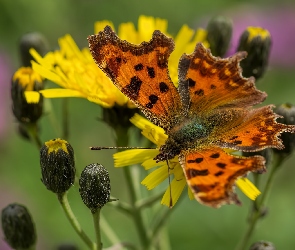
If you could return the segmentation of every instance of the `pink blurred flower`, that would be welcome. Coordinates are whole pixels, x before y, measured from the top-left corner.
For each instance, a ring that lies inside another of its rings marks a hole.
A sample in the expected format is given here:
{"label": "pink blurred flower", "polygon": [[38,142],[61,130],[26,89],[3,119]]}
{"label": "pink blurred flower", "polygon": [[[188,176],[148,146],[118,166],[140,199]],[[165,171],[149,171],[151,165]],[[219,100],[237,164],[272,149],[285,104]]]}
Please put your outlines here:
{"label": "pink blurred flower", "polygon": [[272,39],[272,46],[270,56],[270,60],[269,65],[273,66],[286,67],[288,68],[293,67],[294,69],[295,61],[295,52],[294,48],[295,40],[295,6],[290,6],[289,8],[273,9],[261,9],[250,7],[246,7],[244,6],[239,9],[235,9],[234,12],[232,10],[224,15],[232,17],[233,23],[233,31],[232,44],[227,54],[231,55],[235,52],[238,45],[239,38],[245,29],[249,26],[259,26],[269,31],[271,35]]}
{"label": "pink blurred flower", "polygon": [[11,109],[10,98],[10,85],[12,74],[11,64],[10,61],[7,56],[0,51],[0,139],[2,139],[5,135],[5,133],[8,127],[8,123],[10,116]]}

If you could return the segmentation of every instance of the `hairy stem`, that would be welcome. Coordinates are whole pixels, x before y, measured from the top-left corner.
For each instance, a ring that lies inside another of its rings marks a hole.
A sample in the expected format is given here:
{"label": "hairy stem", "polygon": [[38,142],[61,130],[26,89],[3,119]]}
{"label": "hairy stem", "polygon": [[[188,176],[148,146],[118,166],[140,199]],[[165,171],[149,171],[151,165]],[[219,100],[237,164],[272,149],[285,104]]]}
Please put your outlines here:
{"label": "hairy stem", "polygon": [[278,155],[279,156],[274,157],[274,161],[269,174],[268,178],[261,196],[253,202],[253,208],[251,213],[249,217],[249,225],[247,230],[244,236],[236,248],[236,250],[243,250],[247,249],[247,247],[252,236],[255,230],[258,220],[262,217],[264,213],[263,214],[264,205],[270,191],[272,182],[276,172],[278,168],[281,164],[283,159],[284,158]]}
{"label": "hairy stem", "polygon": [[82,229],[80,225],[71,208],[67,198],[67,192],[58,194],[58,199],[66,215],[72,226],[76,232],[85,243],[88,247],[90,249],[95,249],[95,245],[86,234]]}

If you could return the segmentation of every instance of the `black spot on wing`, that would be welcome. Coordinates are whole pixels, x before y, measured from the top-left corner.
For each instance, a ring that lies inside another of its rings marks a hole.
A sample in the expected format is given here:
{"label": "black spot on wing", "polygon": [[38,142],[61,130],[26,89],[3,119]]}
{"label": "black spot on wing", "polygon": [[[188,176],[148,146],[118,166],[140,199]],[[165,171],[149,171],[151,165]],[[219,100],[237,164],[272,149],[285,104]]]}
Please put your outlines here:
{"label": "black spot on wing", "polygon": [[144,67],[143,64],[140,63],[136,65],[135,64],[134,68],[136,71],[140,71],[143,70]]}
{"label": "black spot on wing", "polygon": [[200,163],[204,160],[203,159],[202,157],[198,158],[197,158],[193,160],[189,160],[186,162],[191,163]]}
{"label": "black spot on wing", "polygon": [[159,101],[157,100],[159,99],[158,96],[152,94],[152,95],[149,96],[149,100],[151,101],[147,104],[146,103],[146,107],[150,109],[154,107],[152,106],[157,103],[155,102]]}
{"label": "black spot on wing", "polygon": [[196,170],[198,169],[189,169],[186,171],[187,177],[188,179],[195,178],[193,177],[200,176],[207,176],[209,173],[208,169]]}
{"label": "black spot on wing", "polygon": [[168,92],[169,88],[167,84],[164,82],[160,82],[159,85],[160,91],[161,93],[165,93]]}
{"label": "black spot on wing", "polygon": [[188,79],[188,83],[189,87],[194,87],[196,83],[193,79],[189,78]]}
{"label": "black spot on wing", "polygon": [[155,78],[155,71],[153,67],[147,67],[148,75],[150,78]]}
{"label": "black spot on wing", "polygon": [[225,169],[226,165],[225,163],[219,163],[221,162],[217,163],[216,162],[216,166],[222,169]]}
{"label": "black spot on wing", "polygon": [[219,153],[215,153],[211,155],[210,154],[210,158],[215,158],[215,159],[220,157],[220,154]]}
{"label": "black spot on wing", "polygon": [[133,76],[130,81],[130,84],[123,88],[122,92],[127,92],[133,99],[137,99],[138,97],[142,82],[137,76]]}

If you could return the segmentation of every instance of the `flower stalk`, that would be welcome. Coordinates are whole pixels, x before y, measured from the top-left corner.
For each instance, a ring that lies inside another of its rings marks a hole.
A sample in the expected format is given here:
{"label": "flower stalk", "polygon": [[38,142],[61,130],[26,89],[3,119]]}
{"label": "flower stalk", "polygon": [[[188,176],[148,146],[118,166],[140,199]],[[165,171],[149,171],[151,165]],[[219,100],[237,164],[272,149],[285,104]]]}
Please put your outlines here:
{"label": "flower stalk", "polygon": [[250,240],[255,230],[255,228],[259,219],[263,217],[265,213],[264,214],[265,203],[271,189],[271,187],[275,174],[280,166],[284,158],[280,155],[274,155],[273,163],[264,188],[261,197],[260,197],[254,201],[253,202],[253,207],[251,213],[249,217],[249,223],[248,228],[242,239],[236,248],[236,250],[246,250]]}
{"label": "flower stalk", "polygon": [[95,244],[91,241],[91,240],[86,234],[81,227],[81,226],[73,212],[67,198],[67,194],[66,192],[64,193],[57,193],[58,199],[64,211],[66,216],[74,229],[79,236],[84,242],[88,247],[90,249],[95,250],[96,248]]}
{"label": "flower stalk", "polygon": [[96,211],[92,213],[94,225],[95,232],[96,238],[96,250],[101,250],[102,248],[101,234],[100,225],[100,213],[101,209],[99,208],[97,209],[96,210]]}

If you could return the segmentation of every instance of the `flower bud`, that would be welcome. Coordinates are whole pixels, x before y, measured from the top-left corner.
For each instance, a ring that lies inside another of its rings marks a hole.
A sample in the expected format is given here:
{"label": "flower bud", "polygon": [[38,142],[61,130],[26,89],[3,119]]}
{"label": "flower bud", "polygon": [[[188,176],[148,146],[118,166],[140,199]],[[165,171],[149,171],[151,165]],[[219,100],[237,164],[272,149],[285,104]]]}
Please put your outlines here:
{"label": "flower bud", "polygon": [[42,77],[31,68],[29,67],[22,67],[16,71],[12,79],[11,93],[12,101],[12,107],[13,113],[19,122],[28,123],[33,123],[37,121],[41,117],[43,109],[43,99],[42,95],[41,95],[38,103],[28,103],[25,97],[24,93],[26,90],[33,91],[38,91],[43,89],[43,81]]}
{"label": "flower bud", "polygon": [[27,67],[31,66],[31,60],[35,60],[34,59],[29,52],[30,49],[33,48],[42,56],[46,54],[48,51],[48,43],[45,37],[41,34],[36,32],[31,32],[33,33],[28,33],[22,36],[19,43],[20,53],[22,64],[23,66]]}
{"label": "flower bud", "polygon": [[130,123],[130,118],[134,116],[134,114],[138,112],[138,108],[130,108],[129,109],[127,105],[123,106],[115,105],[113,107],[109,108],[103,108],[103,120],[111,127],[115,130],[122,128],[128,128],[132,126],[131,121]]}
{"label": "flower bud", "polygon": [[275,250],[275,249],[274,245],[270,242],[262,241],[258,241],[260,242],[257,242],[251,245],[250,250]]}
{"label": "flower bud", "polygon": [[247,58],[241,61],[240,64],[243,70],[243,76],[246,77],[254,76],[257,79],[261,77],[264,73],[267,67],[268,63],[271,46],[271,38],[270,33],[266,30],[262,28],[258,27],[248,27],[243,33],[240,39],[238,47],[238,51],[246,51],[248,54]]}
{"label": "flower bud", "polygon": [[[283,117],[277,119],[277,122],[282,123],[288,125],[295,125],[295,106],[291,104],[287,103],[283,104],[279,105],[281,106],[276,107],[274,111],[279,115]],[[295,134],[285,132],[281,134],[281,138],[283,142],[284,148],[281,150],[273,149],[276,154],[282,154],[286,156],[292,153],[295,147]]]}
{"label": "flower bud", "polygon": [[76,169],[75,170],[74,151],[71,146],[67,141],[57,138],[44,143],[40,150],[40,160],[42,179],[43,184],[50,190],[55,193],[60,194],[66,192],[73,184],[75,179],[75,175]]}
{"label": "flower bud", "polygon": [[85,205],[90,209],[92,213],[95,213],[97,209],[102,208],[110,199],[110,192],[111,188],[110,184],[109,173],[103,165],[94,163],[87,166],[85,168],[82,172],[79,182],[80,186],[79,192],[82,199]]}
{"label": "flower bud", "polygon": [[31,216],[26,208],[22,205],[14,203],[15,204],[10,204],[2,210],[2,227],[4,234],[6,242],[14,249],[27,249],[35,245],[37,236],[36,237],[35,226]]}
{"label": "flower bud", "polygon": [[226,52],[229,46],[232,34],[232,23],[231,19],[222,16],[218,16],[214,18],[208,23],[207,30],[207,41],[209,42],[210,46],[211,53],[215,56],[218,56],[223,57]]}

